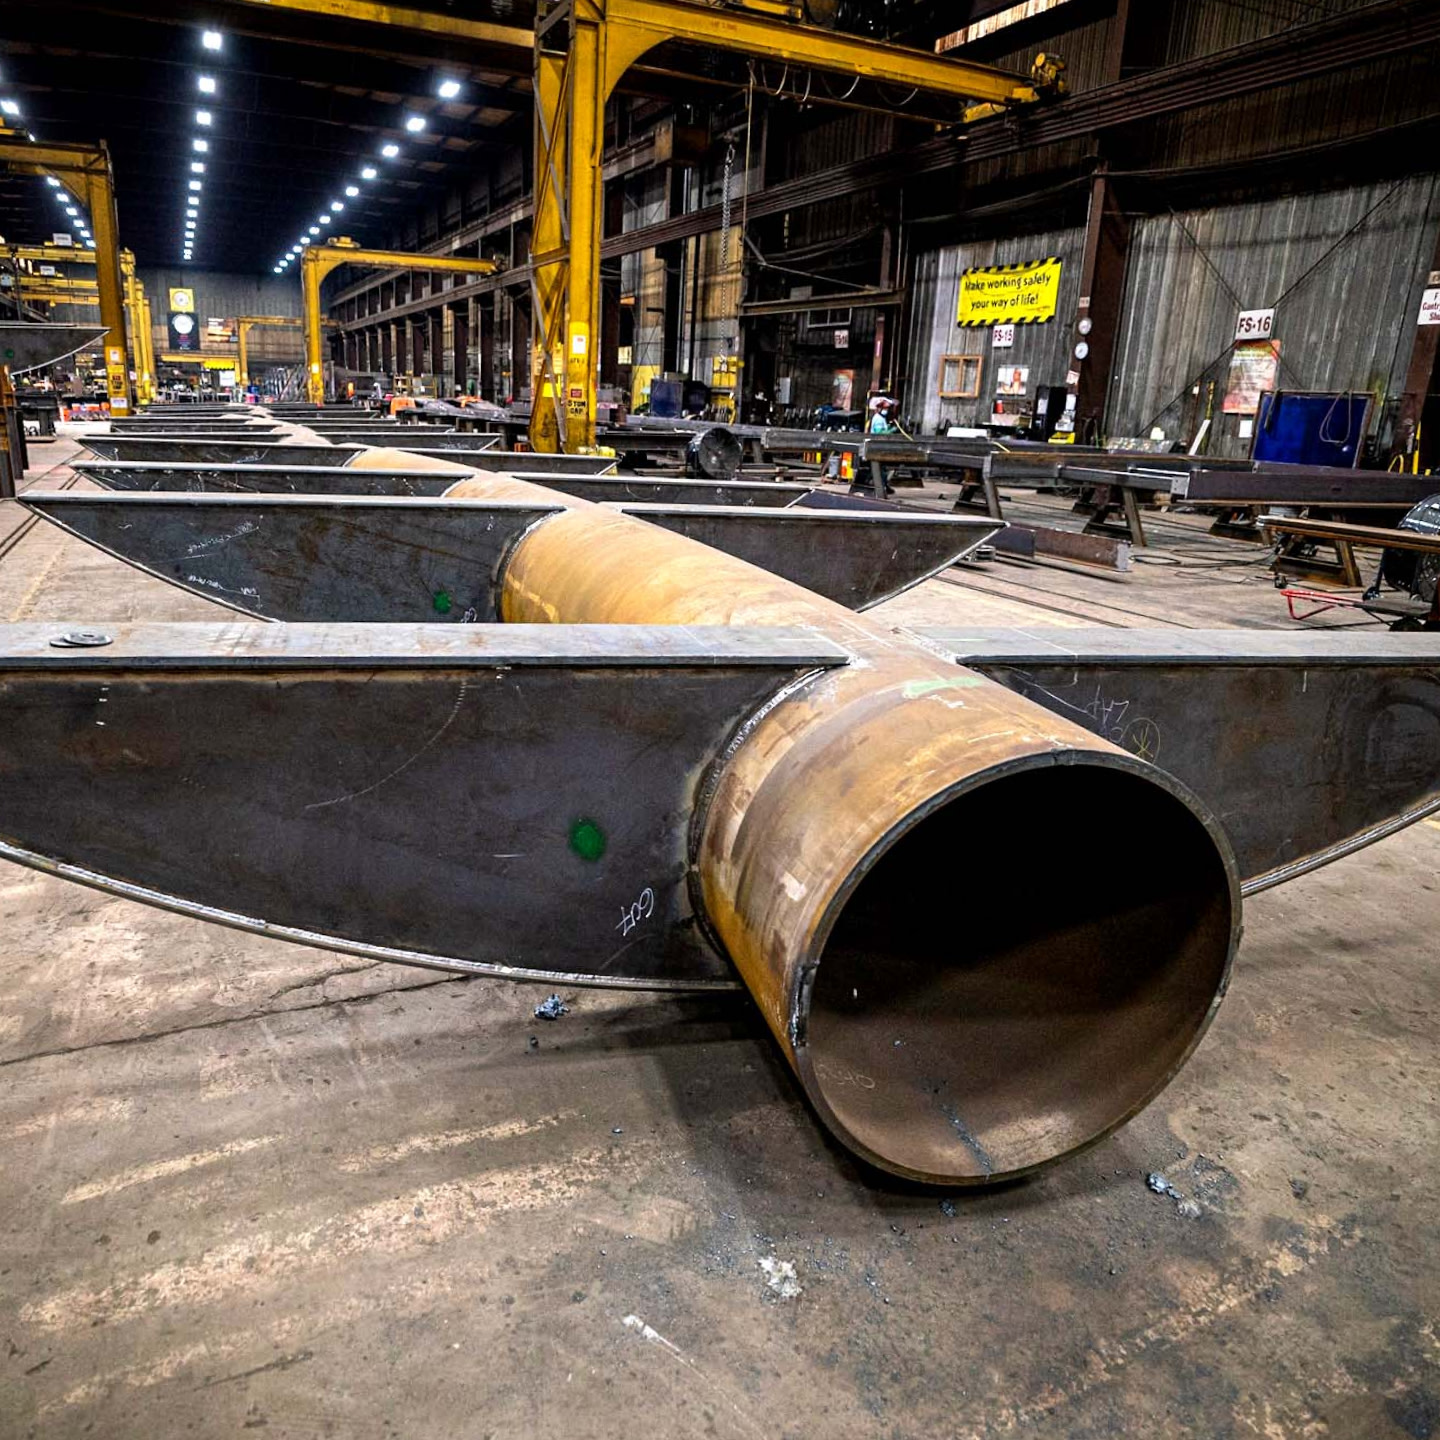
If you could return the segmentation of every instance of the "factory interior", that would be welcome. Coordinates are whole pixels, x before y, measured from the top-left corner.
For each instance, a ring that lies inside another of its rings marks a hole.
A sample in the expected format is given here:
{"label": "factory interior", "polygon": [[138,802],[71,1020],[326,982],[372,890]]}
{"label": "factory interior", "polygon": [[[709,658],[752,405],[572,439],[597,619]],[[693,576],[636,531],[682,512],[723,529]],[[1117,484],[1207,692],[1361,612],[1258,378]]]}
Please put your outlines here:
{"label": "factory interior", "polygon": [[270,1440],[1027,1440],[1440,1440],[1440,4],[1416,0],[2,0],[0,32],[0,1440],[263,1436]]}

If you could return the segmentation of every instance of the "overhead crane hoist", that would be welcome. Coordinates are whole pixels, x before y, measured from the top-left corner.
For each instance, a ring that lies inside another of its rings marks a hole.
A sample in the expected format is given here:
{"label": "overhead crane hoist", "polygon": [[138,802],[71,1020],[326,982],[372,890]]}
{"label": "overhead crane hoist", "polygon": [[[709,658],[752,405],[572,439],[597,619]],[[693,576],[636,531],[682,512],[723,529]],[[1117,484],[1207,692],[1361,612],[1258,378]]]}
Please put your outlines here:
{"label": "overhead crane hoist", "polygon": [[362,248],[346,236],[333,241],[307,247],[302,257],[302,303],[306,364],[307,400],[322,405],[325,397],[322,344],[321,285],[325,277],[340,265],[350,264],[374,268],[487,275],[499,268],[494,261],[465,257],[446,257]]}
{"label": "overhead crane hoist", "polygon": [[135,397],[129,373],[125,293],[118,242],[113,176],[109,153],[103,142],[95,145],[77,145],[34,143],[18,137],[13,130],[0,128],[0,163],[23,173],[53,176],[61,180],[84,202],[93,228],[100,320],[105,327],[104,348],[108,395],[112,414],[132,413]]}
{"label": "overhead crane hoist", "polygon": [[[976,102],[976,116],[1009,106],[1030,104],[1063,88],[1053,57],[1044,57],[1027,76],[791,21],[794,7],[774,0],[745,0],[720,7],[687,0],[564,0],[542,5],[535,32],[365,0],[241,0],[247,4],[343,18],[496,48],[534,49],[535,185],[531,262],[532,297],[538,322],[533,354],[531,444],[536,450],[582,452],[594,447],[595,428],[604,108],[623,75],[652,49],[668,41],[680,41]],[[318,327],[307,339],[311,399],[320,391]]]}

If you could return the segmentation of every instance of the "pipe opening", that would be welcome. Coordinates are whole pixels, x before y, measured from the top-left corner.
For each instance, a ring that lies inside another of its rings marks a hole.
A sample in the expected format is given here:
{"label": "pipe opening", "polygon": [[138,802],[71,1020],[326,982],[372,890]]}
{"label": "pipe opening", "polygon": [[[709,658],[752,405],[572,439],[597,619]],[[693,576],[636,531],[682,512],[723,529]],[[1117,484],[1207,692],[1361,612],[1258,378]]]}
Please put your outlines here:
{"label": "pipe opening", "polygon": [[886,1169],[914,1177],[956,1184],[1000,1180],[1060,1157],[1102,1136],[1136,1112],[1168,1081],[1203,1032],[1229,968],[1233,902],[1228,861],[1198,816],[1183,801],[1142,774],[1088,762],[1020,771],[961,794],[918,823],[881,856],[845,903],[818,958],[800,1063],[808,1088],[843,1136]]}

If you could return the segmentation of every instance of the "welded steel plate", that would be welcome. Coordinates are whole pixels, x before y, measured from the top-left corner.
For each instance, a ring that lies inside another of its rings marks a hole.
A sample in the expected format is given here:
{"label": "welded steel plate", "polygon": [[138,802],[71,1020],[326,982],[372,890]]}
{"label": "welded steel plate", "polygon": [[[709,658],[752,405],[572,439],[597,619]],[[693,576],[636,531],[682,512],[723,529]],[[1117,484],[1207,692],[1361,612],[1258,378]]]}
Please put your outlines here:
{"label": "welded steel plate", "polygon": [[522,503],[343,497],[216,495],[161,493],[99,495],[69,492],[25,494],[24,505],[67,531],[150,574],[243,613],[268,620],[374,622],[489,622],[499,620],[499,580],[502,562],[525,531],[555,509]]}
{"label": "welded steel plate", "polygon": [[8,367],[14,376],[55,363],[83,349],[100,347],[106,331],[103,326],[37,322],[3,321],[0,325],[0,364]]}
{"label": "welded steel plate", "polygon": [[1440,808],[1440,644],[1432,634],[1141,630],[968,630],[952,627],[918,632],[963,663],[1149,761],[1187,785],[1208,804],[1228,831],[1249,894],[1336,860]]}
{"label": "welded steel plate", "polygon": [[165,625],[118,627],[99,649],[53,648],[74,624],[0,626],[0,856],[122,895],[278,938],[341,949],[377,959],[515,978],[674,989],[737,988],[732,970],[702,940],[687,890],[687,831],[698,785],[739,724],[795,676],[846,662],[845,652],[808,630],[682,627]]}
{"label": "welded steel plate", "polygon": [[215,465],[175,465],[162,462],[92,462],[72,462],[72,468],[108,489],[118,491],[179,491],[197,493],[248,492],[252,493],[372,496],[440,496],[465,476],[419,470],[370,470],[337,466]]}
{"label": "welded steel plate", "polygon": [[959,560],[1004,528],[1004,521],[919,513],[887,513],[750,506],[700,506],[665,504],[624,504],[615,508],[747,561],[857,611],[890,599]]}
{"label": "welded steel plate", "polygon": [[164,462],[183,465],[190,464],[256,463],[306,465],[322,464],[343,465],[358,452],[358,448],[267,441],[264,436],[254,441],[227,441],[196,438],[184,439],[156,439],[126,435],[85,435],[78,437],[83,446],[102,459],[137,462]]}
{"label": "welded steel plate", "polygon": [[619,463],[615,457],[548,454],[494,450],[433,450],[417,449],[410,453],[441,459],[480,471],[509,473],[529,477],[535,472],[580,476],[613,474]]}
{"label": "welded steel plate", "polygon": [[580,476],[546,470],[525,475],[526,479],[583,499],[602,503],[611,502],[655,503],[669,505],[757,506],[783,507],[793,505],[812,492],[808,485],[767,481],[715,481],[655,479],[638,476]]}

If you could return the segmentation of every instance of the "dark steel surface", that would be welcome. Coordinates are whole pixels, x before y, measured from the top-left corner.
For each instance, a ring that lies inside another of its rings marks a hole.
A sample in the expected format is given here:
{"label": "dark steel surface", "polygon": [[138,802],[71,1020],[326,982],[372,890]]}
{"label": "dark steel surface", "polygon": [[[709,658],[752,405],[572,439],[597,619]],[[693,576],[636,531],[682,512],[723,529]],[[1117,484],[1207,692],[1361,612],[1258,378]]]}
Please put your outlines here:
{"label": "dark steel surface", "polygon": [[230,426],[183,427],[157,423],[118,428],[112,422],[111,435],[123,439],[237,442],[275,444],[286,438],[281,430],[238,425]]}
{"label": "dark steel surface", "polygon": [[454,473],[417,470],[370,470],[331,465],[173,465],[160,462],[72,462],[72,468],[112,491],[172,491],[210,494],[243,491],[252,493],[375,496],[440,496],[458,480]]}
{"label": "dark steel surface", "polygon": [[[553,510],[532,504],[425,498],[363,498],[353,495],[202,493],[173,491],[107,494],[30,492],[23,501],[32,511],[121,560],[193,593],[256,617],[282,621],[348,622],[491,621],[499,619],[497,596],[502,564],[525,529]],[[999,529],[994,521],[933,515],[899,515],[729,507],[623,505],[618,508],[792,581],[856,611],[901,593],[974,549]],[[342,469],[320,473],[333,484],[358,475],[385,484],[411,484],[411,477]]]}
{"label": "dark steel surface", "polygon": [[1431,634],[1133,630],[963,630],[947,628],[919,632],[962,662],[1159,767],[1196,792],[1223,823],[1234,847],[1247,894],[1263,889],[1334,861],[1440,808],[1440,642]]}
{"label": "dark steel surface", "polygon": [[101,459],[126,462],[166,462],[177,466],[215,464],[344,465],[358,452],[359,447],[342,448],[326,445],[280,443],[249,442],[184,439],[168,440],[139,437],[87,435],[80,438],[80,443]]}
{"label": "dark steel surface", "polygon": [[2,321],[0,325],[0,364],[8,367],[14,376],[49,365],[80,350],[100,346],[106,333],[105,327],[92,324],[77,325],[43,322]]}
{"label": "dark steel surface", "polygon": [[335,444],[350,444],[410,450],[422,449],[443,451],[485,449],[473,433],[435,429],[418,426],[396,427],[395,434],[384,430],[378,440],[374,431],[363,429],[352,429],[325,431],[325,437]]}
{"label": "dark steel surface", "polygon": [[1192,504],[1262,504],[1331,505],[1346,508],[1376,506],[1408,508],[1436,491],[1436,477],[1385,471],[1367,471],[1326,467],[1286,466],[1250,472],[1206,469],[1175,479],[1171,494]]}
{"label": "dark steel surface", "polygon": [[525,480],[580,498],[596,502],[630,502],[675,505],[763,506],[782,507],[793,505],[813,491],[808,485],[766,481],[740,481],[720,482],[624,476],[600,477],[573,476],[542,472],[525,474]]}
{"label": "dark steel surface", "polygon": [[328,622],[489,622],[498,620],[501,564],[525,530],[554,510],[522,503],[337,497],[168,494],[88,494],[68,492],[26,494],[27,508],[112,555],[166,581],[245,614],[269,620]]}
{"label": "dark steel surface", "polygon": [[615,457],[514,452],[488,449],[442,450],[417,449],[406,447],[408,452],[461,464],[479,471],[519,474],[534,478],[537,472],[558,475],[601,475],[614,473],[618,463]]}
{"label": "dark steel surface", "polygon": [[922,514],[895,514],[746,506],[700,506],[653,504],[623,504],[616,508],[745,560],[858,612],[894,597],[970,553],[1004,527],[1002,523],[978,518]]}
{"label": "dark steel surface", "polygon": [[278,422],[242,417],[226,418],[207,421],[188,421],[179,417],[148,416],[144,418],[113,418],[109,421],[111,434],[131,434],[149,436],[199,436],[203,438],[227,438],[234,434],[246,438],[256,435],[279,434],[282,428]]}
{"label": "dark steel surface", "polygon": [[112,646],[79,652],[51,648],[60,625],[0,626],[0,704],[7,720],[0,752],[0,857],[215,922],[390,961],[501,976],[668,989],[738,988],[732,970],[704,942],[689,906],[686,843],[694,792],[706,768],[740,722],[795,676],[845,662],[845,654],[812,633],[780,630],[625,627],[287,627],[233,625],[119,627]]}

